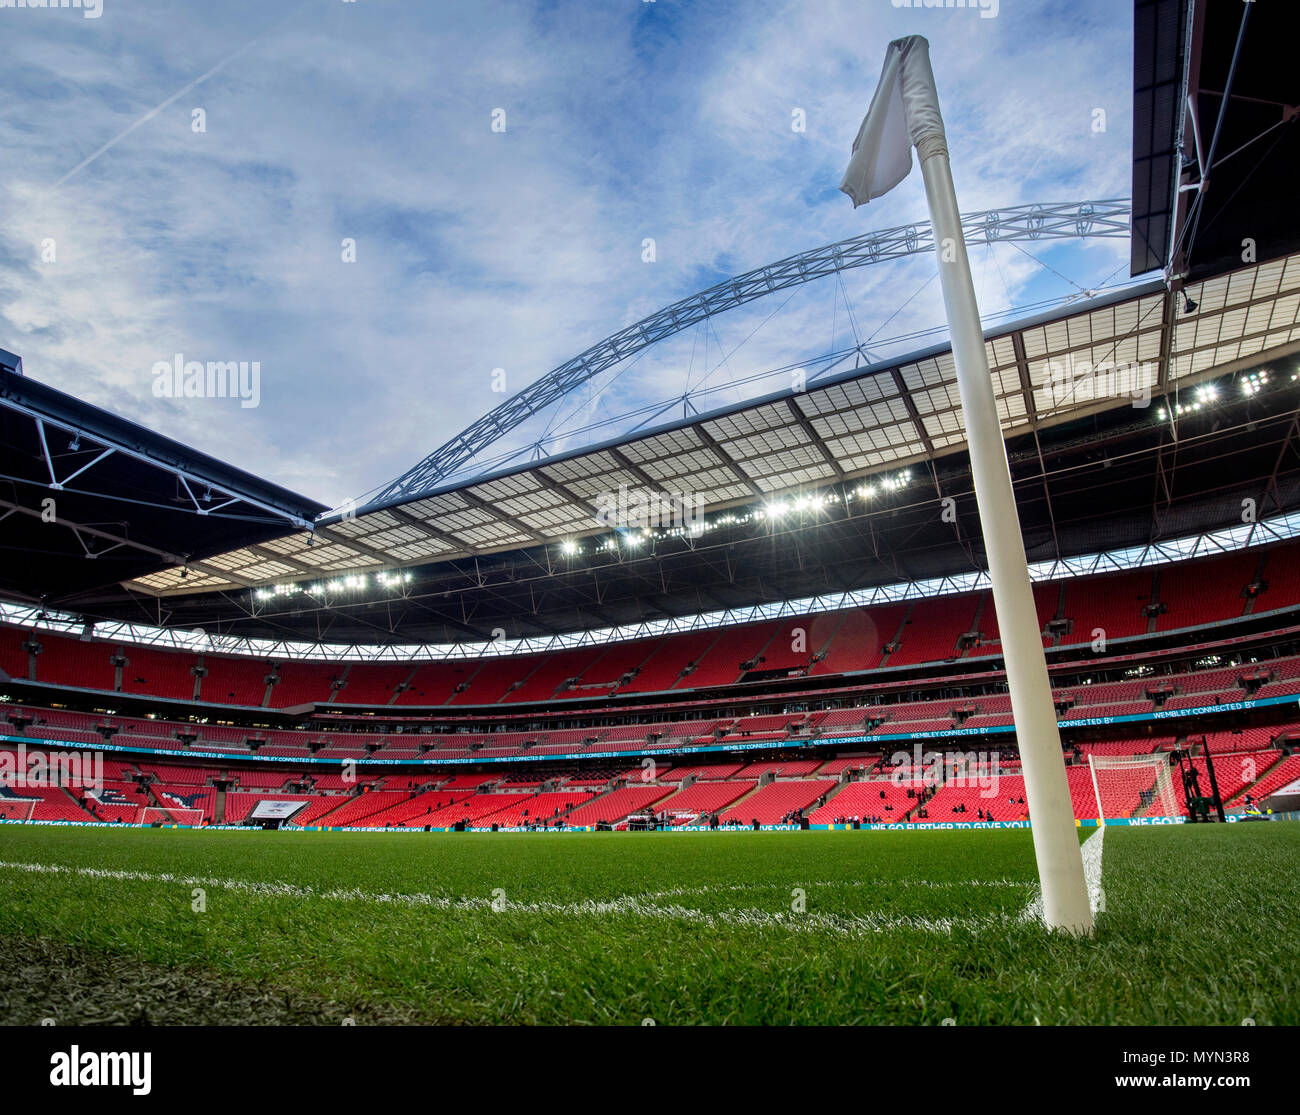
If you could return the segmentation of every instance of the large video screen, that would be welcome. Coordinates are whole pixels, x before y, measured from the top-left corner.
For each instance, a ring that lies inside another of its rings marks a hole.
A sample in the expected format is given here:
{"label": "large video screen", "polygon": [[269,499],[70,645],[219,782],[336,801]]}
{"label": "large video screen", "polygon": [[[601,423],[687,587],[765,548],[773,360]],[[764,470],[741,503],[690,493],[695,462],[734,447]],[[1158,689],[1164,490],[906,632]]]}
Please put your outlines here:
{"label": "large video screen", "polygon": [[308,803],[300,800],[281,800],[273,799],[258,802],[249,815],[252,820],[287,820]]}

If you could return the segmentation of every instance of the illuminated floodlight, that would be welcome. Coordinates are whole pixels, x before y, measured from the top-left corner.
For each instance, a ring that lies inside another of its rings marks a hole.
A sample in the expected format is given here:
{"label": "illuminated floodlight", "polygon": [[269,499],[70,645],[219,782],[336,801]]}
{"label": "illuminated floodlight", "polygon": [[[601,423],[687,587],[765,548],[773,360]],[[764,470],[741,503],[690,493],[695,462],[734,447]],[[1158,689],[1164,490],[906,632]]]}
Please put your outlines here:
{"label": "illuminated floodlight", "polygon": [[561,551],[567,556],[571,556],[576,555],[579,551],[579,546],[574,540],[564,540],[561,544]]}
{"label": "illuminated floodlight", "polygon": [[1248,397],[1258,394],[1268,384],[1270,377],[1267,370],[1260,370],[1249,374],[1239,381],[1240,391],[1244,396]]}

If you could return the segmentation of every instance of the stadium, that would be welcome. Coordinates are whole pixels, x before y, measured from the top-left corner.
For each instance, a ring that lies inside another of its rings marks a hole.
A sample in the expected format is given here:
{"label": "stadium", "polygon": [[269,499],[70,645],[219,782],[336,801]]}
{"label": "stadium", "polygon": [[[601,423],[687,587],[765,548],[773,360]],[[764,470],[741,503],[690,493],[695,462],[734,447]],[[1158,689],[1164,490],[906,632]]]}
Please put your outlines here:
{"label": "stadium", "polygon": [[[1052,932],[1039,735],[1022,715],[1011,623],[999,624],[984,497],[965,418],[956,327],[864,340],[756,363],[746,390],[690,392],[609,418],[590,404],[620,370],[706,332],[713,320],[907,265],[929,275],[948,242],[924,219],[871,230],[732,274],[636,319],[468,419],[464,431],[368,494],[333,507],[43,380],[16,336],[0,352],[0,530],[0,1012],[8,1025],[951,1025],[1284,1026],[1298,1023],[1294,939],[1300,809],[1300,239],[1291,205],[1300,146],[1281,4],[1140,0],[1133,4],[1131,194],[961,211],[967,250],[1119,249],[1128,277],[983,319],[982,336],[1055,727],[1050,756],[1086,885],[1087,933]],[[250,366],[176,359],[155,372],[155,397],[247,396]]]}

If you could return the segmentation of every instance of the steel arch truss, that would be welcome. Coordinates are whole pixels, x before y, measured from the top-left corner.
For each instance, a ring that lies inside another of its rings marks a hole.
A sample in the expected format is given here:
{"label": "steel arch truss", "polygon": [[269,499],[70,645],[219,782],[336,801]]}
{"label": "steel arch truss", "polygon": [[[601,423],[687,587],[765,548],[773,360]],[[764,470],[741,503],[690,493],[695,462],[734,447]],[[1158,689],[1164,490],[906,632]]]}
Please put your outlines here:
{"label": "steel arch truss", "polygon": [[[499,405],[378,493],[365,507],[365,511],[419,498],[434,490],[481,451],[594,376],[646,348],[713,316],[765,296],[841,272],[935,250],[930,222],[915,222],[825,245],[739,275],[672,304],[610,336],[557,367]],[[966,242],[973,245],[1023,241],[1039,241],[1096,237],[1116,238],[1129,236],[1130,206],[1126,198],[1070,203],[1024,205],[968,214],[962,218]]]}

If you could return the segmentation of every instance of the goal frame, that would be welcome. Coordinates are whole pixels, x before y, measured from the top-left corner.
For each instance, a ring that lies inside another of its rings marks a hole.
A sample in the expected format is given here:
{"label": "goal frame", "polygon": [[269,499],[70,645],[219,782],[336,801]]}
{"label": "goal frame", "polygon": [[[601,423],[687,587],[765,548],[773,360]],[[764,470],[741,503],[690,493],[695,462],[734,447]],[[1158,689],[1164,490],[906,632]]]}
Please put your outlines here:
{"label": "goal frame", "polygon": [[1149,768],[1154,772],[1152,803],[1156,801],[1158,796],[1168,794],[1167,801],[1175,806],[1175,812],[1165,811],[1158,815],[1169,817],[1182,815],[1176,810],[1177,796],[1167,751],[1127,756],[1098,756],[1089,752],[1088,759],[1099,823],[1104,826],[1106,819],[1098,782],[1098,770],[1133,769]]}
{"label": "goal frame", "polygon": [[[35,809],[42,799],[36,798],[6,798],[0,800],[0,810],[6,814],[5,821],[11,823],[30,823],[34,818]],[[19,817],[13,815],[11,810],[15,807],[21,807],[24,803],[28,808],[25,816]]]}
{"label": "goal frame", "polygon": [[[202,824],[204,812],[201,808],[183,807],[141,806],[137,814],[136,823],[142,826],[148,826],[159,820],[167,824],[187,824],[195,828]],[[178,814],[190,815],[191,819],[182,819]]]}

